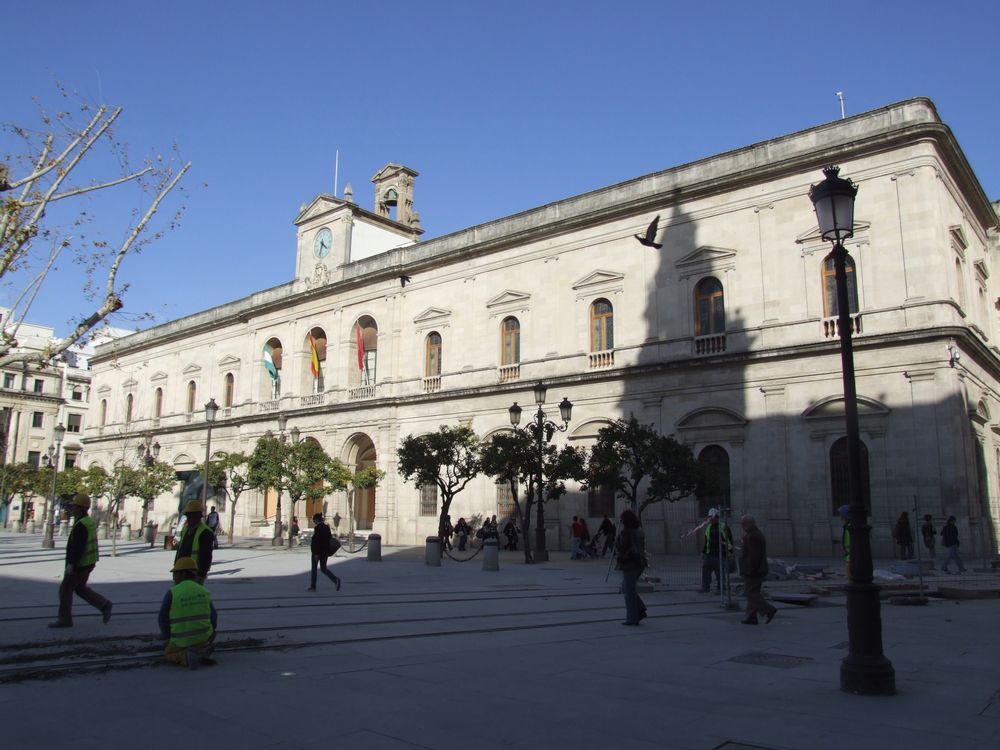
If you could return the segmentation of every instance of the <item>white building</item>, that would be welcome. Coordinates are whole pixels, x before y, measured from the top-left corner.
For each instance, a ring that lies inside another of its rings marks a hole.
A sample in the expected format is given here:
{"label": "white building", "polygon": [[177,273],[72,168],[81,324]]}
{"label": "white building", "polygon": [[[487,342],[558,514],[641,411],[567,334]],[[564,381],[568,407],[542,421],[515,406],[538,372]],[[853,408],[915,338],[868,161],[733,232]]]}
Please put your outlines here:
{"label": "white building", "polygon": [[[876,554],[891,554],[890,529],[902,511],[958,516],[964,550],[995,550],[1000,487],[1000,352],[997,348],[997,216],[957,143],[929,100],[915,99],[577,196],[424,242],[413,206],[415,171],[391,164],[375,175],[375,211],[362,210],[350,197],[319,196],[296,217],[295,278],[286,284],[101,346],[92,361],[94,397],[85,439],[88,460],[110,468],[151,431],[163,447],[160,457],[184,472],[203,460],[206,432],[202,405],[212,396],[224,407],[212,434],[213,452],[250,451],[259,436],[276,428],[278,414],[350,466],[374,464],[387,473],[383,485],[352,500],[359,527],[379,531],[387,543],[419,543],[436,528],[436,507],[396,473],[395,450],[402,437],[462,422],[483,436],[509,427],[507,408],[516,400],[528,407],[534,382],[548,383],[550,414],[565,395],[576,405],[566,439],[585,446],[608,420],[630,414],[680,439],[728,476],[727,500],[736,513],[753,512],[763,523],[775,554],[832,554],[840,528],[832,510],[844,501],[843,400],[828,244],[820,241],[808,190],[830,163],[860,186],[852,241],[856,370]],[[681,537],[718,498],[691,499],[647,511],[645,523],[652,548],[693,552],[696,542]],[[596,521],[607,509],[604,498],[575,491],[547,509],[549,547],[567,546],[568,518],[579,513]],[[496,486],[484,476],[457,497],[451,517],[504,512]],[[251,495],[237,507],[237,533],[251,533],[274,516],[273,499]],[[162,497],[152,515],[162,523],[177,514],[177,496]],[[636,240],[658,215],[660,250]],[[348,517],[346,496],[332,496],[326,511]],[[321,373],[312,374],[310,340],[315,346]],[[267,348],[279,378],[273,380],[264,361]]]}

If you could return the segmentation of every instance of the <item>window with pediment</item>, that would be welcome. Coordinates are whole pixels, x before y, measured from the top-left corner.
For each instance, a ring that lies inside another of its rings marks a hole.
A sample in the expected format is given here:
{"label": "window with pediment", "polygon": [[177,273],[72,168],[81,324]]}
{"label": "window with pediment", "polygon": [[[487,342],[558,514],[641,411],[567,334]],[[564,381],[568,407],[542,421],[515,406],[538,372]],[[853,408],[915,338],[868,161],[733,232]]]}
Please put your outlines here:
{"label": "window with pediment", "polygon": [[194,412],[196,408],[197,386],[193,380],[187,384],[186,397],[186,411],[189,415]]}
{"label": "window with pediment", "polygon": [[133,415],[133,406],[134,400],[132,394],[127,394],[125,404],[125,424],[131,423]]}
{"label": "window with pediment", "polygon": [[230,408],[234,405],[235,391],[235,377],[233,373],[227,373],[224,379],[224,407]]}
{"label": "window with pediment", "polygon": [[[830,463],[832,515],[837,515],[839,506],[850,504],[850,488],[848,470],[847,437],[842,437],[833,443],[830,450]],[[862,498],[868,513],[871,512],[869,457],[868,449],[863,440],[859,440],[860,480]]]}
{"label": "window with pediment", "polygon": [[[832,253],[824,259],[822,268],[824,317],[829,318],[839,316],[839,310],[836,284],[835,263]],[[857,278],[854,259],[848,256],[845,262],[845,267],[849,308],[849,314],[856,314],[859,308],[858,303]]]}
{"label": "window with pediment", "polygon": [[501,324],[501,365],[505,366],[519,364],[520,360],[520,324],[517,318],[512,316],[504,319]]}
{"label": "window with pediment", "polygon": [[596,352],[612,350],[614,347],[613,307],[607,299],[598,299],[591,304],[590,309],[591,335],[591,351]]}
{"label": "window with pediment", "polygon": [[728,452],[722,447],[718,445],[710,445],[699,451],[698,462],[705,466],[713,480],[713,490],[711,494],[701,494],[697,495],[699,516],[705,518],[710,508],[730,507],[730,460]]}
{"label": "window with pediment", "polygon": [[158,419],[162,417],[163,393],[163,388],[157,387],[154,392],[153,418]]}
{"label": "window with pediment", "polygon": [[441,375],[442,367],[442,340],[440,334],[436,332],[431,332],[426,336],[425,343],[425,377],[436,377]]}

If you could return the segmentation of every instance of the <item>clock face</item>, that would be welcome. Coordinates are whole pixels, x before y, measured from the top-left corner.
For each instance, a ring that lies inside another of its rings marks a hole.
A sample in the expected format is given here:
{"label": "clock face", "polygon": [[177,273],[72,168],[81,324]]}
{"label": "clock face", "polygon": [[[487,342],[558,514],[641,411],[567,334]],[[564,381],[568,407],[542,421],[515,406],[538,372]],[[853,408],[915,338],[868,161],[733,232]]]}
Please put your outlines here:
{"label": "clock face", "polygon": [[332,231],[328,228],[321,228],[315,237],[314,244],[314,253],[317,258],[325,258],[328,254],[332,246]]}

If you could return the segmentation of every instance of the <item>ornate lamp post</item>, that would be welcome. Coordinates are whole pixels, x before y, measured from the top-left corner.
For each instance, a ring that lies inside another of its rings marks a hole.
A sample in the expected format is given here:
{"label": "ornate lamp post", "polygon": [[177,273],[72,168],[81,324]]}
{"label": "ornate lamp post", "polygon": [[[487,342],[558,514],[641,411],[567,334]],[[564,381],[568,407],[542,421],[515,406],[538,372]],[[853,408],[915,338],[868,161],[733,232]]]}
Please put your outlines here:
{"label": "ornate lamp post", "polygon": [[210,401],[205,404],[205,413],[207,426],[206,449],[205,465],[201,501],[202,499],[203,513],[207,503],[207,499],[209,480],[209,467],[211,452],[211,435],[212,427],[215,421],[219,407],[214,400],[214,398],[210,398]]}
{"label": "ornate lamp post", "polygon": [[846,588],[850,653],[842,660],[840,674],[841,690],[857,694],[884,695],[895,694],[894,668],[883,653],[879,593],[879,587],[874,584],[870,532],[861,484],[860,440],[850,315],[846,273],[847,251],[842,241],[853,236],[854,203],[858,188],[849,180],[839,177],[839,167],[824,168],[825,181],[811,187],[809,196],[814,205],[822,238],[834,243],[832,253],[835,269],[845,408],[851,545],[848,570],[850,582]]}
{"label": "ornate lamp post", "polygon": [[54,527],[57,521],[56,482],[60,457],[60,450],[66,431],[65,427],[60,421],[54,429],[54,448],[50,444],[49,451],[49,457],[52,470],[52,483],[51,483],[49,520],[45,527],[41,548],[54,548]]}
{"label": "ornate lamp post", "polygon": [[[276,504],[275,525],[274,534],[272,540],[272,546],[282,546],[283,542],[280,519],[281,515],[281,477],[279,476],[276,489],[277,493]],[[287,425],[287,417],[284,413],[278,415],[279,441],[283,447],[286,440],[285,429]]]}
{"label": "ornate lamp post", "polygon": [[[294,543],[293,533],[294,531],[292,523],[294,508],[294,503],[292,499],[290,496],[289,507],[288,542],[288,549],[291,549]],[[300,431],[298,427],[293,427],[290,431],[290,435],[293,446],[297,446],[300,439]]]}
{"label": "ornate lamp post", "polygon": [[[561,426],[549,420],[542,408],[546,400],[547,386],[540,380],[533,389],[535,401],[538,407],[533,419],[524,429],[531,434],[537,445],[538,460],[536,482],[537,491],[536,500],[536,537],[534,553],[534,561],[539,562],[548,561],[544,521],[544,488],[543,469],[544,449],[546,444],[551,442],[553,436],[556,431],[566,431],[572,415],[572,403],[565,397],[559,405],[560,413],[563,422]],[[509,409],[510,422],[515,430],[519,429],[522,410],[516,402]]]}

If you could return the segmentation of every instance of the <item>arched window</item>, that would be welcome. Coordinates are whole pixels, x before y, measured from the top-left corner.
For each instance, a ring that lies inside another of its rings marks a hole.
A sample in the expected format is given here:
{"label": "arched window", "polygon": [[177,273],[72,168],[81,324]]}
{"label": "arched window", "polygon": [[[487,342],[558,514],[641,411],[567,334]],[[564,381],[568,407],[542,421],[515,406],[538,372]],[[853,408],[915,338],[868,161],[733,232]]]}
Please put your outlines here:
{"label": "arched window", "polygon": [[324,390],[325,363],[327,358],[327,339],[325,331],[319,327],[313,327],[306,336],[304,344],[307,363],[304,374],[307,380],[307,389],[314,394],[321,394]]}
{"label": "arched window", "polygon": [[265,343],[262,353],[266,376],[261,381],[261,391],[263,398],[272,400],[280,398],[281,390],[281,375],[283,360],[283,347],[281,341],[276,338],[271,338]]}
{"label": "arched window", "polygon": [[426,336],[425,349],[425,377],[435,377],[440,376],[442,368],[442,340],[440,335],[436,332],[432,332]]}
{"label": "arched window", "polygon": [[[837,296],[834,260],[832,254],[826,257],[823,262],[823,272],[824,317],[831,318],[839,315],[839,309]],[[845,265],[849,307],[849,315],[858,313],[857,282],[854,260],[848,256]]]}
{"label": "arched window", "polygon": [[609,301],[605,299],[598,299],[590,307],[591,329],[591,351],[596,352],[614,349],[613,308]]}
{"label": "arched window", "polygon": [[[841,506],[850,503],[850,491],[848,475],[847,446],[847,440],[845,436],[834,442],[830,450],[830,460],[832,511],[832,515],[837,515],[837,509]],[[868,449],[864,442],[859,440],[861,487],[862,499],[869,514],[871,510]]]}
{"label": "arched window", "polygon": [[187,386],[187,395],[186,410],[189,414],[194,412],[196,407],[195,405],[196,401],[197,389],[196,383],[192,379]]}
{"label": "arched window", "polygon": [[351,384],[370,385],[377,383],[377,367],[378,328],[375,320],[370,316],[365,315],[359,318],[355,324],[353,332],[356,358],[351,367]]}
{"label": "arched window", "polygon": [[519,364],[520,360],[520,325],[518,320],[512,316],[504,319],[501,325],[502,336],[501,355],[501,365],[505,366]]}
{"label": "arched window", "polygon": [[712,481],[712,494],[698,495],[699,517],[705,518],[710,507],[730,507],[730,461],[727,451],[719,445],[709,445],[699,453],[698,460],[706,469]]}
{"label": "arched window", "polygon": [[235,381],[234,375],[231,373],[227,373],[224,380],[224,407],[228,408],[232,407],[234,403]]}
{"label": "arched window", "polygon": [[125,420],[126,423],[130,423],[132,421],[133,411],[133,395],[129,393],[126,397]]}
{"label": "arched window", "polygon": [[100,403],[100,426],[103,427],[106,425],[107,415],[107,406],[108,404],[106,399],[102,399]]}
{"label": "arched window", "polygon": [[154,402],[153,417],[158,420],[162,415],[162,411],[163,389],[158,387],[154,392]]}
{"label": "arched window", "polygon": [[725,327],[724,296],[722,284],[714,277],[707,277],[699,282],[695,290],[696,314],[696,336],[704,336],[725,333]]}

